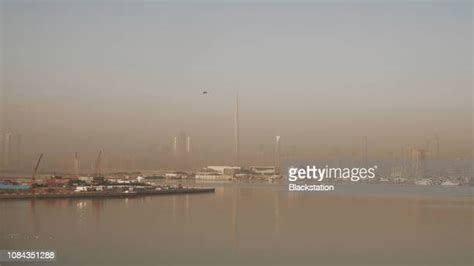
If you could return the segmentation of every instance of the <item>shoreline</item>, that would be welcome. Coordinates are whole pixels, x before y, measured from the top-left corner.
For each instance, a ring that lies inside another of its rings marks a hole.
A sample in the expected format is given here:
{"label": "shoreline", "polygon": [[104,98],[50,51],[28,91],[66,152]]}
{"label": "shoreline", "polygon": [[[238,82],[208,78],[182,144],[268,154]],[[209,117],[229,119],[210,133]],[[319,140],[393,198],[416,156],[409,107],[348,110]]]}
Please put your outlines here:
{"label": "shoreline", "polygon": [[59,199],[82,198],[126,198],[146,196],[172,195],[181,194],[189,194],[212,193],[216,192],[214,188],[185,188],[181,189],[172,189],[153,191],[129,192],[73,192],[51,193],[27,193],[5,194],[0,194],[0,200],[12,200],[35,199]]}

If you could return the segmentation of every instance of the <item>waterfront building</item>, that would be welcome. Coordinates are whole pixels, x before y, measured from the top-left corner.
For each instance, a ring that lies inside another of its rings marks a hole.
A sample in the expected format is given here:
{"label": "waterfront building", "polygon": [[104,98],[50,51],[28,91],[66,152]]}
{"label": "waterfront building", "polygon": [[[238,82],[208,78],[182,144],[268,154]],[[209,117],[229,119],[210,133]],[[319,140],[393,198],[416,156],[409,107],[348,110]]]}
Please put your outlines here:
{"label": "waterfront building", "polygon": [[277,171],[275,166],[253,166],[249,168],[251,169],[250,170],[257,175],[266,176],[271,176],[276,175]]}

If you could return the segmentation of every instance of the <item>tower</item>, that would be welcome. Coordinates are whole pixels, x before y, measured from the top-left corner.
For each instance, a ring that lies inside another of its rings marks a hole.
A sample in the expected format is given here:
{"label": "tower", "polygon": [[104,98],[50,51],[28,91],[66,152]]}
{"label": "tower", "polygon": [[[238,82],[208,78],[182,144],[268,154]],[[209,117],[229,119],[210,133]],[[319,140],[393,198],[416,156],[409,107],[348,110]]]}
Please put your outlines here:
{"label": "tower", "polygon": [[276,136],[275,139],[275,149],[274,160],[275,168],[276,172],[280,172],[278,170],[280,166],[281,150],[280,136]]}
{"label": "tower", "polygon": [[188,162],[189,156],[188,156],[191,151],[191,138],[183,131],[181,131],[178,135],[174,137],[173,142],[173,152],[175,163],[175,167],[179,168],[180,169],[184,169],[188,167]]}
{"label": "tower", "polygon": [[191,153],[191,137],[189,136],[187,136],[186,141],[186,151],[188,154]]}
{"label": "tower", "polygon": [[173,140],[173,156],[176,157],[178,153],[178,138],[176,135]]}
{"label": "tower", "polygon": [[94,177],[102,177],[102,155],[103,151],[101,150],[100,150],[97,158],[95,163],[94,172]]}
{"label": "tower", "polygon": [[234,118],[234,149],[235,163],[237,166],[240,165],[240,145],[239,126],[239,103],[238,92],[236,95],[235,109]]}

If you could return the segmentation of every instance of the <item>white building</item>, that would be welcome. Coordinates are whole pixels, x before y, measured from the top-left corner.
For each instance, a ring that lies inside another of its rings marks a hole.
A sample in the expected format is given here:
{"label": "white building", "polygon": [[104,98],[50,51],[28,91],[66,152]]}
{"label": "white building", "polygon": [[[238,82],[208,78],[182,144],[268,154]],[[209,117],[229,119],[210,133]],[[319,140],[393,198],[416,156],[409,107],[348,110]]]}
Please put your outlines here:
{"label": "white building", "polygon": [[165,178],[170,179],[185,179],[189,176],[184,172],[168,172],[170,173],[165,173]]}
{"label": "white building", "polygon": [[84,186],[78,186],[75,188],[75,192],[86,192],[88,187]]}
{"label": "white building", "polygon": [[93,177],[89,176],[80,176],[78,179],[82,181],[87,182],[89,183],[93,181]]}
{"label": "white building", "polygon": [[276,170],[275,166],[254,166],[250,168],[252,172],[253,172],[258,175],[269,176],[275,175],[276,174]]}
{"label": "white building", "polygon": [[217,172],[223,175],[224,174],[226,170],[230,169],[235,170],[241,170],[241,167],[235,166],[207,166],[207,169],[209,169],[213,171]]}
{"label": "white building", "polygon": [[208,172],[197,172],[195,176],[196,179],[199,180],[227,180],[230,178],[218,172],[210,171],[206,171]]}

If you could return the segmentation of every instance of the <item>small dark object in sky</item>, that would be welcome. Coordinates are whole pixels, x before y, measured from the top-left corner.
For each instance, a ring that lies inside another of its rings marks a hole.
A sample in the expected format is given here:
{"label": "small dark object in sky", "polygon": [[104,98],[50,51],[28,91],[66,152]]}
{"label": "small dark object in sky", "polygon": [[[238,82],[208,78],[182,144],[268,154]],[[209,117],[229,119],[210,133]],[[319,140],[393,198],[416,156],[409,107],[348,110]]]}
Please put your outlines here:
{"label": "small dark object in sky", "polygon": [[203,91],[202,94],[207,94],[208,92],[207,91]]}

